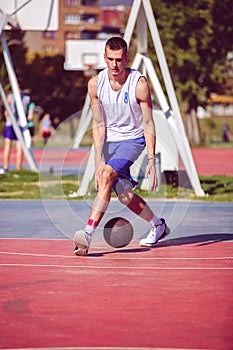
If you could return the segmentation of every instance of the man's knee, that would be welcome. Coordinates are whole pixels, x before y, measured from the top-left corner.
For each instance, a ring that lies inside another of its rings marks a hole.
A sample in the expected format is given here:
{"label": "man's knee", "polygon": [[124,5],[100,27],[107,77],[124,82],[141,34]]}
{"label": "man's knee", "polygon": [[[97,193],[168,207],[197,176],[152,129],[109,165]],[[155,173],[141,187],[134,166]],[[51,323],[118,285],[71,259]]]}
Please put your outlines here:
{"label": "man's knee", "polygon": [[118,175],[114,169],[107,165],[106,165],[102,168],[101,175],[101,183],[105,186],[110,186],[114,182]]}

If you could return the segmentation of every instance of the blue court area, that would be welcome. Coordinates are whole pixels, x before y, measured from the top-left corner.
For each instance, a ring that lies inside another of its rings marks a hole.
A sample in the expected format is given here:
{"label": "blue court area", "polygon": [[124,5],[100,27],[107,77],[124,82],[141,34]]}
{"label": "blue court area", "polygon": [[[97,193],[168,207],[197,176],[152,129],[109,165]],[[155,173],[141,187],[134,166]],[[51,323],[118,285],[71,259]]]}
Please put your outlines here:
{"label": "blue court area", "polygon": [[[72,239],[74,233],[77,229],[81,229],[87,222],[92,203],[92,201],[79,200],[71,201],[61,200],[55,201],[43,200],[2,200],[0,203],[1,208],[0,213],[0,238],[13,238]],[[233,203],[218,203],[186,201],[164,201],[150,200],[149,203],[153,210],[161,217],[165,218],[171,230],[171,234],[158,244],[161,245],[172,245],[187,244],[196,242],[233,240]],[[105,244],[102,231],[105,223],[111,218],[116,217],[125,217],[132,223],[134,230],[134,234],[133,241],[134,243],[142,237],[148,232],[150,225],[143,220],[138,218],[129,210],[116,200],[114,199],[110,204],[107,211],[98,228],[93,239],[93,245],[101,246]]]}

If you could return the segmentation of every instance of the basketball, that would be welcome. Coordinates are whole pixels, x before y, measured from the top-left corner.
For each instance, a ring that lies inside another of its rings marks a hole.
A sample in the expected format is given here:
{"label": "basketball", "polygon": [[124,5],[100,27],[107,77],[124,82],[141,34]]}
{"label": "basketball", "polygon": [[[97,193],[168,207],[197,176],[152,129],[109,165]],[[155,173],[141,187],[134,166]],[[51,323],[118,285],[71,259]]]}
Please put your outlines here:
{"label": "basketball", "polygon": [[133,228],[131,224],[127,219],[119,217],[111,219],[105,224],[103,232],[104,238],[108,245],[109,245],[115,248],[121,248],[127,246],[131,241],[133,237]]}

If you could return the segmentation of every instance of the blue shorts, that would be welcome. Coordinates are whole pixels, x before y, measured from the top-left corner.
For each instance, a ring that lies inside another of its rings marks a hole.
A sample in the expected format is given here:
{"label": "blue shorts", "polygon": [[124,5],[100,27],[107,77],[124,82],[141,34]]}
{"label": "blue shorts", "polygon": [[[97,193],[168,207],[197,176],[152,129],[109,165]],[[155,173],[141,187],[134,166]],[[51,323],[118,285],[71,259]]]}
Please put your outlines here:
{"label": "blue shorts", "polygon": [[[3,137],[9,139],[13,141],[14,140],[18,140],[18,139],[13,128],[13,126],[6,126],[4,132],[3,136],[5,136]],[[22,127],[19,127],[21,131],[22,133],[23,131]]]}
{"label": "blue shorts", "polygon": [[119,174],[119,178],[117,178],[113,184],[113,190],[118,194],[123,193],[126,189],[135,187],[138,183],[131,177],[130,172],[130,167],[136,160],[140,155],[144,149],[146,145],[145,138],[141,137],[133,140],[128,140],[117,142],[105,142],[103,148],[103,156],[106,164],[110,166]]}

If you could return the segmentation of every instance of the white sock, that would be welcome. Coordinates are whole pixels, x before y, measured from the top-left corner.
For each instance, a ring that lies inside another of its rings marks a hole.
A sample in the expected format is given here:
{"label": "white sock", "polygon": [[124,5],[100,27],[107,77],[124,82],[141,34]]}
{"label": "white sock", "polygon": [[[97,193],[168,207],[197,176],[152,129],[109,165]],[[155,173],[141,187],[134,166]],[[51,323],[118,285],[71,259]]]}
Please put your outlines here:
{"label": "white sock", "polygon": [[160,225],[162,224],[162,221],[159,219],[161,218],[158,218],[155,214],[154,217],[150,222],[152,225],[157,225],[155,226]]}
{"label": "white sock", "polygon": [[91,237],[94,235],[95,229],[94,227],[87,224],[84,229],[84,231],[88,233]]}

